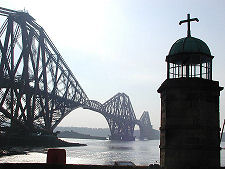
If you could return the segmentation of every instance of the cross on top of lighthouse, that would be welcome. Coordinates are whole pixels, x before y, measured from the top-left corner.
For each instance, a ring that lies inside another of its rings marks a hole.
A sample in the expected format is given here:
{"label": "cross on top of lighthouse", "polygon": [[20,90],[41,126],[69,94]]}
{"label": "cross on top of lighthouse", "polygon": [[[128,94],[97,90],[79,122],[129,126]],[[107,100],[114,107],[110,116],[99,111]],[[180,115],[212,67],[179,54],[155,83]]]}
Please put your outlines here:
{"label": "cross on top of lighthouse", "polygon": [[180,25],[183,23],[187,22],[188,23],[187,26],[188,24],[187,33],[187,37],[191,37],[190,24],[191,21],[195,21],[199,22],[198,18],[192,18],[191,20],[190,15],[191,14],[187,14],[187,20],[183,20],[179,22],[179,26]]}

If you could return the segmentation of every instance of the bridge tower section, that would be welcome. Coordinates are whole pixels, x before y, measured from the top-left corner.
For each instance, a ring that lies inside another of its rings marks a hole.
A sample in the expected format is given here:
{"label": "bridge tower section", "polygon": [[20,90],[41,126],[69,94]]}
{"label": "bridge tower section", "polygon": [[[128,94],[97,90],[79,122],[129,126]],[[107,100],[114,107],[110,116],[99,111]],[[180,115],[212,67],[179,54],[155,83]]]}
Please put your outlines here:
{"label": "bridge tower section", "polygon": [[152,137],[152,131],[153,131],[149,115],[149,112],[145,111],[144,111],[138,123],[140,130],[140,138],[141,140],[145,139],[149,139],[149,141]]}
{"label": "bridge tower section", "polygon": [[128,96],[124,93],[118,93],[103,104],[93,100],[86,100],[86,101],[82,107],[86,109],[92,110],[100,113],[105,117],[108,123],[111,134],[109,137],[110,140],[132,141],[134,141],[135,137],[133,136],[134,132],[134,128],[137,121],[131,102]]}
{"label": "bridge tower section", "polygon": [[36,23],[35,19],[26,12],[16,11],[0,7],[0,20],[5,22],[0,22],[0,130],[4,133],[12,133],[12,135],[26,135],[53,134],[53,131],[63,118],[76,108],[81,107],[88,98],[81,86],[63,59],[61,55],[47,34],[41,26]]}
{"label": "bridge tower section", "polygon": [[213,57],[206,43],[201,40],[191,36],[190,27],[190,21],[198,21],[197,17],[190,19],[190,15],[188,13],[188,19],[180,22],[180,24],[187,22],[188,24],[188,32],[187,36],[176,41],[171,48],[169,54],[166,58],[167,66],[167,79],[163,82],[158,90],[161,98],[161,116],[160,139],[160,163],[161,167],[169,169],[172,168],[184,168],[193,167],[197,168],[218,167],[220,166],[220,135],[219,112],[219,101],[220,91],[224,90],[219,85],[219,81],[212,81],[212,61]]}
{"label": "bridge tower section", "polygon": [[102,113],[105,117],[109,125],[111,136],[108,138],[111,140],[134,141],[135,139],[134,135],[133,137],[135,122],[136,122],[136,118],[129,96],[123,93],[118,93],[110,99],[103,104]]}

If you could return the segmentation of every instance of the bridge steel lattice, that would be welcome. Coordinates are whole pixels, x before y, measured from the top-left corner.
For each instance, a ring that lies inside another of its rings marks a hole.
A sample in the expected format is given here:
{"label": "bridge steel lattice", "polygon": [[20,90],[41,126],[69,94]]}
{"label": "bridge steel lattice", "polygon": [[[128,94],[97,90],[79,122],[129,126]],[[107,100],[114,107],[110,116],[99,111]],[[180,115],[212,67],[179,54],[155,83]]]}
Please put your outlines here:
{"label": "bridge steel lattice", "polygon": [[118,93],[118,94],[114,96],[107,101],[103,104],[100,103],[92,100],[88,100],[86,103],[86,107],[83,107],[101,113],[106,119],[108,123],[111,133],[110,139],[115,140],[133,140],[135,139],[133,135],[134,129],[135,124],[137,124],[137,122],[135,114],[131,103],[129,98],[126,94],[122,93]]}
{"label": "bridge steel lattice", "polygon": [[8,10],[0,7],[0,14],[6,17],[0,29],[0,48],[1,52],[0,69],[0,116],[3,123],[11,123],[11,125],[20,126],[24,129],[32,131],[41,129],[49,132],[53,130],[66,115],[73,110],[81,106],[88,98],[87,96],[61,56],[59,52],[54,45],[42,27],[36,23],[34,19],[27,13]]}
{"label": "bridge steel lattice", "polygon": [[24,133],[46,133],[51,134],[55,128],[63,118],[76,108],[81,107],[101,113],[107,119],[111,133],[111,139],[128,140],[134,140],[133,134],[135,124],[141,125],[141,121],[137,120],[129,98],[125,93],[119,93],[110,99],[103,104],[93,100],[89,100],[81,86],[63,59],[59,52],[42,27],[36,23],[34,18],[25,12],[11,10],[0,7],[0,69],[0,124],[1,130],[14,131]]}

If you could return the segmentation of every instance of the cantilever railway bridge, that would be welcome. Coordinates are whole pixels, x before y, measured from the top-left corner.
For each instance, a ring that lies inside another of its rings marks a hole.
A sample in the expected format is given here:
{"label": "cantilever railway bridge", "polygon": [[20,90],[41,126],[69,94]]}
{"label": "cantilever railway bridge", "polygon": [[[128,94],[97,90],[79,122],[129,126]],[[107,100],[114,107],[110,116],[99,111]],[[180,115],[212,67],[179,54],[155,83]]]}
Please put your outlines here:
{"label": "cantilever railway bridge", "polygon": [[89,109],[101,113],[107,120],[111,133],[111,139],[122,140],[133,140],[134,125],[140,125],[140,133],[142,138],[148,138],[150,133],[151,125],[148,112],[144,112],[140,120],[137,120],[129,98],[125,93],[119,93],[111,98],[103,104],[93,100],[90,100],[65,62],[57,49],[43,28],[35,22],[35,19],[26,12],[10,10],[5,8],[0,8],[0,80],[0,123],[1,131],[8,132],[34,133],[51,134],[56,126],[61,122],[64,117],[77,108],[81,107],[85,109]]}

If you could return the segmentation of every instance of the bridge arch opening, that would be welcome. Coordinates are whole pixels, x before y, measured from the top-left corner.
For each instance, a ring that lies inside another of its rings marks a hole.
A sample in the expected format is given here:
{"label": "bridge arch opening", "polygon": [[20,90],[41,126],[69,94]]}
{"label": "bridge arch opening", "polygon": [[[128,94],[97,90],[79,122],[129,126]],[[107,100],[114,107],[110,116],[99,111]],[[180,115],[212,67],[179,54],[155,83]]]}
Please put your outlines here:
{"label": "bridge arch opening", "polygon": [[139,125],[137,124],[135,124],[134,131],[134,133],[135,139],[139,139],[140,137],[140,130],[141,130]]}
{"label": "bridge arch opening", "polygon": [[65,117],[63,119],[59,124],[58,126],[61,127],[79,127],[96,128],[109,128],[107,121],[103,115],[97,112],[90,110],[81,108],[77,108],[79,109],[76,109],[71,112]]}

